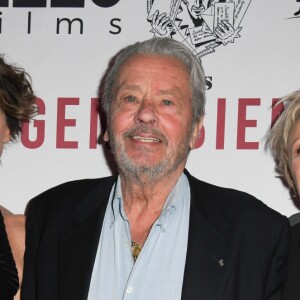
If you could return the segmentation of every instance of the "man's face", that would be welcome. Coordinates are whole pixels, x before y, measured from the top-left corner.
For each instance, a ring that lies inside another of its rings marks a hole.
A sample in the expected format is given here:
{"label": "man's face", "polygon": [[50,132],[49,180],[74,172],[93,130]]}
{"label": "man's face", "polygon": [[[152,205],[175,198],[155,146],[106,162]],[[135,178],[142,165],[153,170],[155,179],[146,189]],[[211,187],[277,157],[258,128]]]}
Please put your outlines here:
{"label": "man's face", "polygon": [[192,16],[192,17],[196,19],[201,18],[201,14],[208,8],[209,4],[209,0],[183,0],[183,1],[187,7],[187,8]]}
{"label": "man's face", "polygon": [[111,112],[108,127],[108,131],[105,135],[106,140],[110,139],[111,146],[120,171],[126,174],[131,173],[136,176],[143,174],[155,178],[172,173],[177,170],[183,171],[190,147],[192,148],[201,126],[192,127],[192,103],[189,76],[184,65],[173,57],[161,56],[137,55],[127,60],[121,69],[115,85],[115,96],[111,104]]}

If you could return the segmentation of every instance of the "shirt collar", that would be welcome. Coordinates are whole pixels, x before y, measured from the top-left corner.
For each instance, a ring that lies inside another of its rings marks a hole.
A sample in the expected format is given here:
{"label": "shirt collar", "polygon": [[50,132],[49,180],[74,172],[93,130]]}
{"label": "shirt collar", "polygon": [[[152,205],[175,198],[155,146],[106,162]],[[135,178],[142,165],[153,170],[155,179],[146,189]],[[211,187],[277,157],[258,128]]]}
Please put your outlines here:
{"label": "shirt collar", "polygon": [[[182,206],[183,201],[185,201],[187,194],[186,192],[189,185],[186,175],[182,173],[177,182],[171,191],[166,200],[163,207],[160,215],[155,223],[164,233],[167,227],[167,226],[175,212],[177,210]],[[123,207],[123,203],[121,187],[121,180],[119,175],[117,180],[112,189],[111,196],[111,201],[110,206],[111,204],[112,213],[111,226],[113,226],[117,218],[120,217],[125,221],[128,221],[126,214]]]}
{"label": "shirt collar", "polygon": [[123,208],[123,204],[121,186],[121,181],[120,176],[118,176],[117,180],[112,189],[111,196],[111,204],[110,202],[112,213],[111,226],[113,226],[117,218],[120,217],[124,220],[128,220],[127,219],[125,212]]}

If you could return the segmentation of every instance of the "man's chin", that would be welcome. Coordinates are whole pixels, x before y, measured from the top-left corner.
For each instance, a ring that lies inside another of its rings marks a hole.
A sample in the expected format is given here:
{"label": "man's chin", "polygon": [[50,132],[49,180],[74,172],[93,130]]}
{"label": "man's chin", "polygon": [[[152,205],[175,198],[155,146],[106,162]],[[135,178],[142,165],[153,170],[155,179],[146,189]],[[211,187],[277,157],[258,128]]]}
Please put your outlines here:
{"label": "man's chin", "polygon": [[152,164],[146,163],[139,164],[135,163],[127,163],[129,162],[121,164],[121,168],[124,174],[129,176],[131,175],[138,178],[144,178],[146,177],[150,179],[151,178],[160,177],[164,172],[166,167],[165,164],[161,163],[153,165],[153,162]]}

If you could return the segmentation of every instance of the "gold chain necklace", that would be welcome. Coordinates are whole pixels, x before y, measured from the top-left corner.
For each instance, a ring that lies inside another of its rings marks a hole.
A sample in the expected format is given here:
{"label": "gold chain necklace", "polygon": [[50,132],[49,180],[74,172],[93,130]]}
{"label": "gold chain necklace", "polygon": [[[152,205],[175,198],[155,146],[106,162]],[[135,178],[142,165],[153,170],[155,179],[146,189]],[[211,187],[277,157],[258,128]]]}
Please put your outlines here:
{"label": "gold chain necklace", "polygon": [[132,254],[134,261],[135,263],[140,253],[142,248],[139,244],[140,243],[132,241],[132,245],[131,250],[132,248]]}

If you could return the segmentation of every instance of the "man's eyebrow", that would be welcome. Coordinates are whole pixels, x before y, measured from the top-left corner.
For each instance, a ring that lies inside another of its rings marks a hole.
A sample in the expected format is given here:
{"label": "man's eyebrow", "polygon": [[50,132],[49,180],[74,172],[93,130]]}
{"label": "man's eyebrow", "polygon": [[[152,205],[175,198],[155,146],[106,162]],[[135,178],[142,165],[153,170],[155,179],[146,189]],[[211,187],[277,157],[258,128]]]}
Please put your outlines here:
{"label": "man's eyebrow", "polygon": [[137,91],[141,90],[141,86],[140,86],[136,84],[129,84],[125,82],[123,82],[117,87],[117,91],[121,89],[123,89]]}
{"label": "man's eyebrow", "polygon": [[[137,84],[130,84],[125,81],[121,83],[120,83],[116,90],[117,92],[121,90],[136,91],[142,91],[142,86]],[[159,95],[169,95],[176,96],[180,94],[180,89],[178,88],[171,88],[169,89],[160,89],[159,91]]]}
{"label": "man's eyebrow", "polygon": [[177,88],[174,88],[170,89],[161,89],[159,92],[160,95],[177,95],[179,93],[179,89]]}

